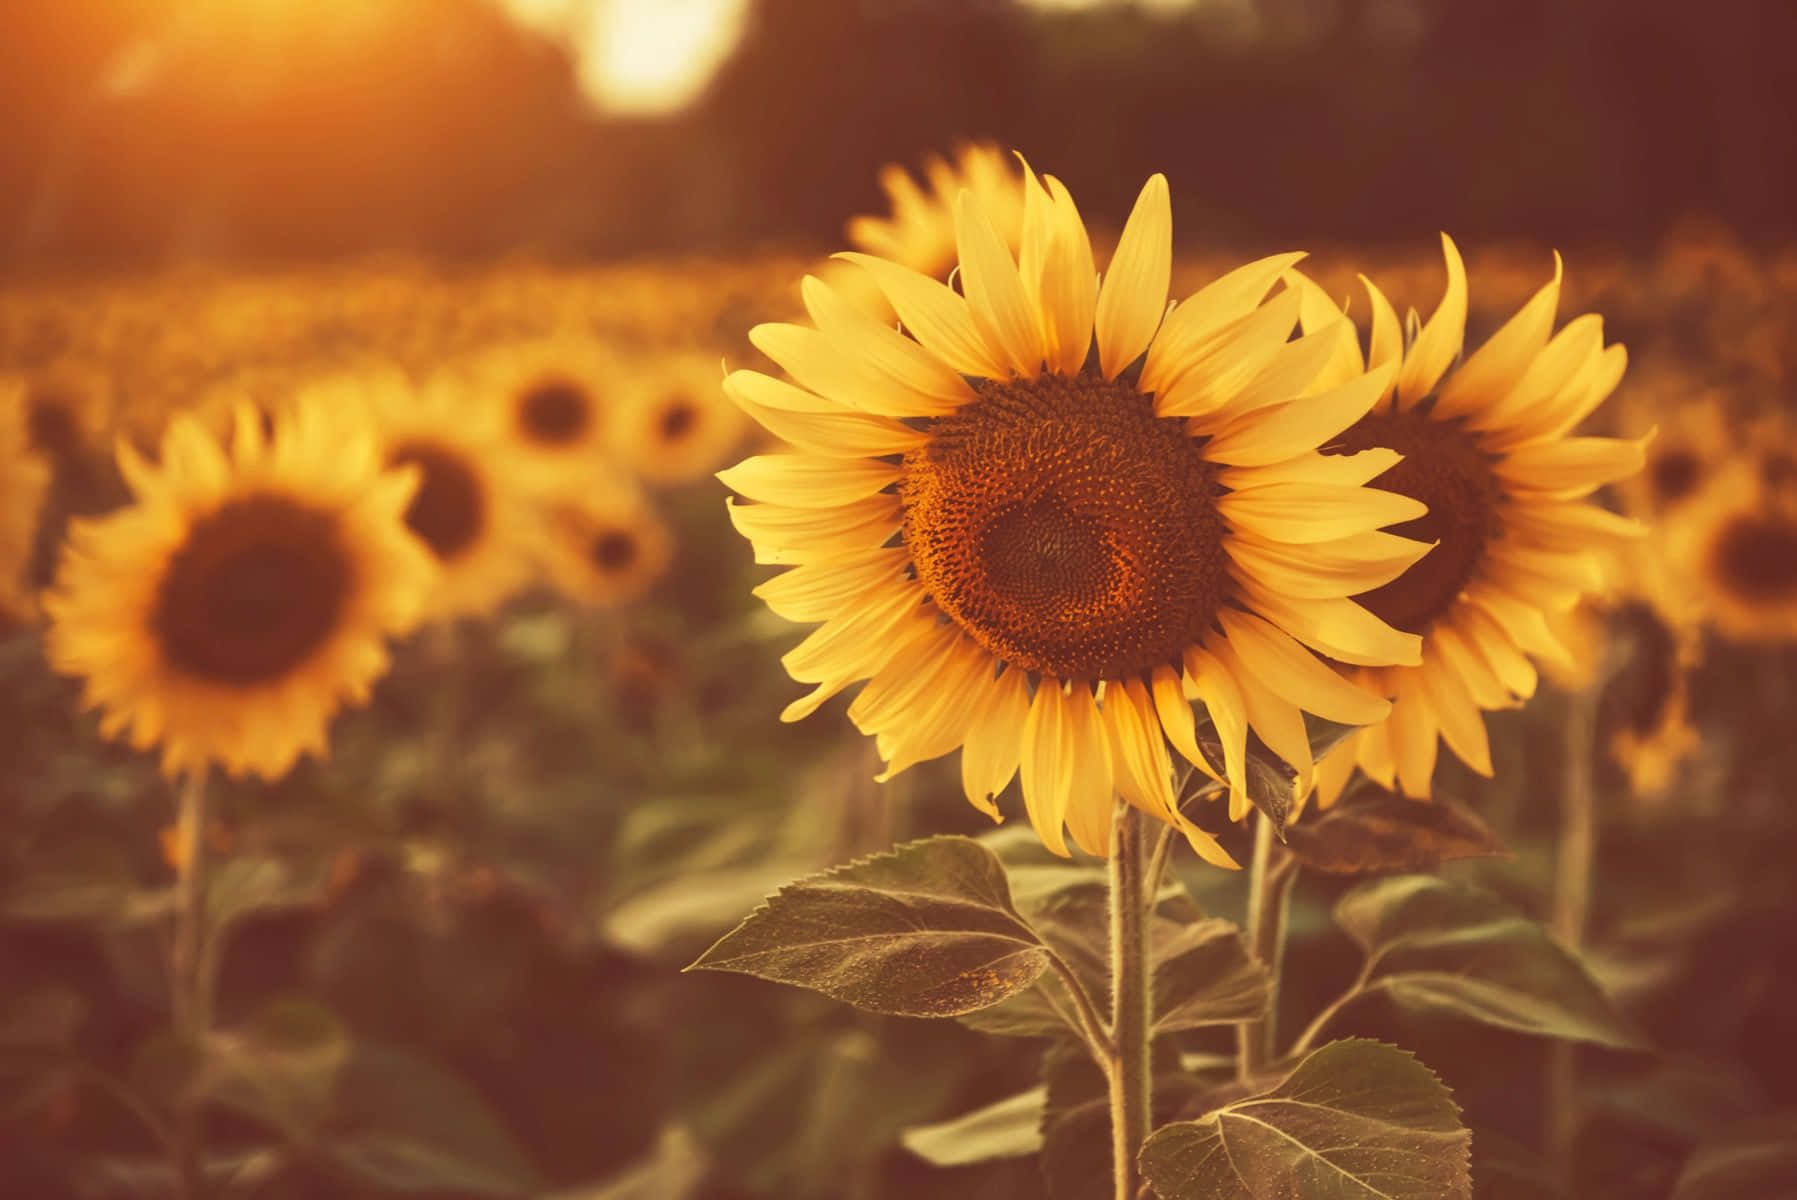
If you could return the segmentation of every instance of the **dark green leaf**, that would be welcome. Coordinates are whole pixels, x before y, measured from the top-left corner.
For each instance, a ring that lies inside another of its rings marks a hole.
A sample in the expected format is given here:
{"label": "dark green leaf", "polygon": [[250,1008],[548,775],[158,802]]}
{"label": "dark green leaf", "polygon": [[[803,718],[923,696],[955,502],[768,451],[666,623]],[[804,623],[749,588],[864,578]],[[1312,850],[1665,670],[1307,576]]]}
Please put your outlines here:
{"label": "dark green leaf", "polygon": [[97,840],[80,840],[61,845],[33,859],[30,865],[0,896],[0,917],[25,922],[90,922],[112,926],[131,925],[158,918],[170,910],[172,889],[147,889],[138,885],[127,854],[115,844]]}
{"label": "dark green leaf", "polygon": [[1251,1020],[1264,1014],[1268,999],[1268,977],[1265,968],[1250,956],[1236,925],[1225,920],[1213,918],[1176,927],[1157,940],[1152,980],[1154,1024],[1157,1033]]}
{"label": "dark green leaf", "polygon": [[470,1193],[485,1196],[522,1196],[540,1189],[540,1180],[522,1150],[474,1089],[438,1066],[397,1048],[365,1044],[357,1046],[339,1075],[332,1122],[344,1131],[330,1141],[329,1153],[342,1168],[370,1182],[395,1191]]}
{"label": "dark green leaf", "polygon": [[1030,986],[1049,965],[1048,949],[1014,908],[1001,862],[986,848],[966,837],[928,838],[786,886],[689,967],[733,971],[809,988],[873,1012],[920,1017],[954,1016],[990,1006]]}
{"label": "dark green leaf", "polygon": [[309,906],[322,900],[328,881],[328,871],[322,862],[300,866],[266,856],[240,856],[225,861],[212,873],[208,882],[208,906],[215,932],[259,913]]}
{"label": "dark green leaf", "polygon": [[1551,938],[1545,929],[1497,897],[1477,889],[1428,876],[1399,876],[1364,884],[1342,897],[1335,918],[1372,959],[1365,991],[1384,993],[1401,1006],[1444,1011],[1505,1029],[1626,1049],[1641,1048],[1642,1040],[1632,1024],[1615,1010],[1584,966]]}
{"label": "dark green leaf", "polygon": [[[1050,1200],[1081,1200],[1110,1194],[1113,1156],[1107,1079],[1080,1045],[1060,1042],[1043,1055],[1043,1075],[1048,1090],[1043,1111],[1043,1144],[1041,1164]],[[1180,1057],[1169,1039],[1160,1039],[1152,1045],[1153,1101],[1152,1123],[1157,1125],[1172,1119],[1199,1089],[1199,1082],[1181,1069]]]}
{"label": "dark green leaf", "polygon": [[239,1029],[213,1031],[206,1040],[203,1080],[207,1092],[219,1103],[253,1117],[295,1139],[306,1140],[329,1114],[340,1073],[352,1053],[348,1038],[333,1013],[305,997],[285,997],[266,1005],[251,1022]]}
{"label": "dark green leaf", "polygon": [[1287,845],[1303,867],[1333,874],[1375,874],[1422,871],[1451,860],[1481,857],[1505,857],[1509,852],[1477,815],[1460,803],[1440,796],[1428,802],[1412,800],[1372,784],[1352,791],[1333,808],[1302,821],[1287,831]]}
{"label": "dark green leaf", "polygon": [[1044,1085],[998,1101],[948,1121],[909,1127],[901,1133],[901,1143],[911,1152],[937,1166],[960,1166],[993,1159],[1025,1156],[1036,1153],[1042,1148],[1042,1121],[1048,1088]]}
{"label": "dark green leaf", "polygon": [[1671,1200],[1758,1200],[1797,1195],[1797,1110],[1788,1110],[1749,1122],[1698,1147],[1680,1174]]}
{"label": "dark green leaf", "polygon": [[1473,1135],[1472,1168],[1475,1200],[1566,1200],[1567,1194],[1547,1162],[1533,1150],[1503,1135],[1487,1129],[1479,1129]]}
{"label": "dark green leaf", "polygon": [[87,1003],[80,994],[64,986],[47,984],[0,998],[0,1050],[14,1049],[47,1050],[67,1047],[87,1013]]}
{"label": "dark green leaf", "polygon": [[1470,1200],[1469,1133],[1461,1124],[1450,1091],[1424,1066],[1404,1050],[1359,1039],[1333,1043],[1311,1053],[1280,1085],[1261,1096],[1230,1103],[1199,1120],[1164,1126],[1148,1138],[1139,1157],[1144,1176],[1163,1200],[1262,1200],[1295,1196],[1310,1200]]}

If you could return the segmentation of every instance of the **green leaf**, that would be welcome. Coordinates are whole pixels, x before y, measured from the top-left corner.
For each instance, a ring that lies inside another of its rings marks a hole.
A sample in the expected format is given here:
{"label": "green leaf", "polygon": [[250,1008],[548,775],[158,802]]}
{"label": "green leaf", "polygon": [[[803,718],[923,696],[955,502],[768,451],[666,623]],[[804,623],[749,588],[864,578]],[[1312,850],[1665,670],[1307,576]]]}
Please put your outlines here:
{"label": "green leaf", "polygon": [[88,1004],[78,992],[59,984],[46,984],[0,998],[0,1049],[47,1050],[67,1047],[72,1041],[87,1013]]}
{"label": "green leaf", "polygon": [[1472,1167],[1475,1200],[1567,1200],[1567,1193],[1546,1161],[1537,1153],[1512,1139],[1489,1129],[1478,1129],[1473,1136]]}
{"label": "green leaf", "polygon": [[[1043,1058],[1043,1076],[1047,1090],[1043,1114],[1043,1144],[1041,1164],[1049,1200],[1085,1200],[1110,1193],[1113,1155],[1107,1078],[1081,1046],[1063,1041],[1049,1048]],[[1150,1046],[1153,1087],[1151,1126],[1172,1120],[1198,1092],[1199,1082],[1181,1069],[1181,1058],[1169,1039],[1159,1039]]]}
{"label": "green leaf", "polygon": [[1157,939],[1152,979],[1154,1030],[1158,1033],[1251,1020],[1265,1013],[1269,994],[1267,970],[1249,955],[1238,927],[1224,919],[1212,918],[1178,926]]}
{"label": "green leaf", "polygon": [[139,887],[128,854],[119,845],[95,839],[80,839],[59,845],[32,859],[29,866],[0,895],[0,918],[32,923],[85,922],[113,926],[128,926],[159,918],[172,908],[173,889],[150,889]]}
{"label": "green leaf", "polygon": [[1163,1200],[1267,1200],[1298,1196],[1310,1200],[1471,1200],[1470,1133],[1462,1126],[1451,1093],[1430,1070],[1405,1051],[1373,1041],[1357,1039],[1331,1043],[1309,1054],[1283,1082],[1265,1094],[1226,1105],[1196,1121],[1180,1122],[1159,1129],[1145,1141],[1139,1160],[1144,1176]]}
{"label": "green leaf", "polygon": [[1336,920],[1371,957],[1364,992],[1382,992],[1402,1007],[1447,1012],[1504,1029],[1625,1049],[1641,1049],[1644,1041],[1631,1023],[1615,1009],[1580,961],[1552,940],[1546,929],[1496,896],[1468,886],[1426,876],[1399,876],[1364,884],[1346,894],[1336,907]]}
{"label": "green leaf", "polygon": [[395,1047],[361,1043],[339,1073],[331,1123],[343,1131],[330,1140],[329,1153],[338,1166],[380,1187],[407,1192],[454,1192],[488,1196],[524,1196],[540,1190],[541,1181],[517,1142],[499,1121],[481,1096],[462,1080],[430,1062]]}
{"label": "green leaf", "polygon": [[348,1037],[334,1014],[309,998],[283,997],[265,1005],[249,1023],[238,1029],[213,1031],[206,1039],[202,1077],[204,1089],[219,1103],[257,1119],[296,1140],[306,1140],[325,1121],[331,1109],[340,1073],[352,1054]]}
{"label": "green leaf", "polygon": [[1026,1156],[1040,1151],[1043,1143],[1041,1124],[1048,1091],[1045,1084],[943,1122],[909,1127],[901,1133],[901,1143],[914,1154],[935,1165],[945,1167],[960,1166],[994,1159]]}
{"label": "green leaf", "polygon": [[937,837],[914,842],[784,887],[688,968],[735,971],[812,989],[872,1012],[917,1017],[954,1016],[990,1006],[1030,986],[1048,968],[1050,952],[1013,906],[1002,864],[992,852],[967,837]]}
{"label": "green leaf", "polygon": [[263,856],[240,856],[225,861],[213,871],[208,881],[208,908],[215,933],[245,919],[263,913],[310,906],[321,900],[328,885],[328,870],[322,862],[300,866],[275,858]]}
{"label": "green leaf", "polygon": [[1508,857],[1510,852],[1471,809],[1443,796],[1427,802],[1412,800],[1372,784],[1356,789],[1335,806],[1287,830],[1287,847],[1305,868],[1333,874],[1377,874],[1423,871],[1450,860],[1485,857]]}
{"label": "green leaf", "polygon": [[1750,1122],[1699,1146],[1683,1169],[1672,1192],[1672,1200],[1743,1200],[1797,1195],[1797,1110],[1787,1110]]}

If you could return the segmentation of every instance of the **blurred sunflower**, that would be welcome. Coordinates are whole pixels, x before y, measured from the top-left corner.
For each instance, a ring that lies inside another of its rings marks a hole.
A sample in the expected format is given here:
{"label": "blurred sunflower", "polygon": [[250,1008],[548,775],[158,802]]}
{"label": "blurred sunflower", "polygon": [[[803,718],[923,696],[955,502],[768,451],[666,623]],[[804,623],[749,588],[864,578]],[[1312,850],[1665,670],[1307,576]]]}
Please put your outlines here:
{"label": "blurred sunflower", "polygon": [[[966,798],[996,820],[995,798],[1019,774],[1027,811],[1045,845],[1065,855],[1064,826],[1088,853],[1107,853],[1114,794],[1181,829],[1202,857],[1233,867],[1229,854],[1179,812],[1168,747],[1230,783],[1232,817],[1246,814],[1248,729],[1307,780],[1312,761],[1301,709],[1350,724],[1380,719],[1389,704],[1334,673],[1315,655],[1369,665],[1417,661],[1418,644],[1345,598],[1396,578],[1426,547],[1376,530],[1423,514],[1421,503],[1361,486],[1398,460],[1389,450],[1328,459],[1313,452],[1365,414],[1396,368],[1312,382],[1354,346],[1344,319],[1292,343],[1299,292],[1264,298],[1300,255],[1273,256],[1226,274],[1167,313],[1172,233],[1168,188],[1158,174],[1142,190],[1101,287],[1080,213],[1059,180],[1028,175],[1020,268],[974,194],[958,198],[956,225],[962,293],[875,255],[847,255],[872,275],[909,333],[875,321],[815,277],[804,280],[803,297],[816,327],[761,325],[750,336],[798,385],[742,370],[726,379],[726,393],[799,452],[752,457],[721,476],[746,499],[729,510],[760,562],[793,565],[756,592],[785,618],[824,623],[783,659],[795,679],[818,685],[782,715],[796,721],[857,680],[870,680],[848,709],[888,762],[884,777],[959,748]],[[1222,747],[1216,763],[1198,745],[1191,698],[1206,703]]]}
{"label": "blurred sunflower", "polygon": [[492,406],[497,411],[497,428],[506,446],[528,470],[531,484],[554,488],[591,470],[609,454],[614,397],[621,371],[613,355],[596,338],[572,334],[506,343],[486,352],[462,385],[474,389],[478,402]]}
{"label": "blurred sunflower", "polygon": [[417,387],[398,369],[369,368],[308,386],[299,399],[337,407],[364,405],[380,438],[382,460],[390,468],[415,467],[419,483],[404,513],[405,526],[428,548],[439,569],[422,614],[429,620],[488,614],[531,580],[538,523],[515,455],[501,433],[494,407],[471,403],[446,386]]}
{"label": "blurred sunflower", "polygon": [[49,468],[31,444],[26,386],[17,379],[0,379],[0,633],[32,619],[34,607],[24,577],[36,544],[38,518],[49,483]]}
{"label": "blurred sunflower", "polygon": [[1626,659],[1603,697],[1610,711],[1601,715],[1606,751],[1626,776],[1631,792],[1638,797],[1657,796],[1667,790],[1680,763],[1698,749],[1702,741],[1689,721],[1689,676],[1701,660],[1701,640],[1695,629],[1679,629],[1666,623],[1652,607],[1635,601],[1619,606],[1612,619],[1626,645]]}
{"label": "blurred sunflower", "polygon": [[591,607],[617,607],[639,598],[662,577],[670,560],[673,545],[668,529],[638,490],[618,479],[583,489],[579,496],[551,508],[542,554],[545,570],[556,589],[576,604]]}
{"label": "blurred sunflower", "polygon": [[618,459],[643,479],[659,483],[681,483],[697,479],[716,469],[741,441],[747,424],[740,410],[722,399],[717,359],[694,351],[675,351],[648,357],[634,365],[616,419],[614,442]]}
{"label": "blurred sunflower", "polygon": [[1399,367],[1374,409],[1325,449],[1326,453],[1395,449],[1404,460],[1372,482],[1426,503],[1428,515],[1391,530],[1435,544],[1426,557],[1402,576],[1355,598],[1383,620],[1423,638],[1421,664],[1355,672],[1365,684],[1394,699],[1390,717],[1351,734],[1317,774],[1320,803],[1333,804],[1356,763],[1376,782],[1414,797],[1428,797],[1440,738],[1472,769],[1488,776],[1493,768],[1481,711],[1511,706],[1533,693],[1538,675],[1530,655],[1572,667],[1570,656],[1551,631],[1544,613],[1568,610],[1604,584],[1601,549],[1640,535],[1641,526],[1582,500],[1598,487],[1641,470],[1644,442],[1568,435],[1616,388],[1627,362],[1622,346],[1603,344],[1601,317],[1584,314],[1553,334],[1561,270],[1477,351],[1459,365],[1467,307],[1465,272],[1455,243],[1443,235],[1448,281],[1443,300],[1425,325],[1412,318],[1409,339],[1382,291],[1366,280],[1373,312],[1369,365]]}
{"label": "blurred sunflower", "polygon": [[1705,386],[1688,372],[1656,363],[1640,381],[1632,377],[1625,407],[1635,428],[1658,423],[1660,434],[1647,446],[1644,470],[1620,482],[1617,489],[1626,511],[1647,520],[1658,520],[1676,512],[1701,493],[1705,485],[1735,454],[1738,440],[1728,417],[1726,395],[1718,388]]}
{"label": "blurred sunflower", "polygon": [[889,216],[860,215],[850,219],[845,229],[851,246],[937,279],[945,279],[958,262],[955,203],[962,190],[970,191],[1008,249],[1014,253],[1020,244],[1024,213],[1024,182],[1017,160],[996,146],[982,143],[958,146],[952,163],[934,154],[924,162],[922,187],[907,168],[891,163],[882,169],[877,179],[889,202]]}
{"label": "blurred sunflower", "polygon": [[241,408],[229,453],[188,416],[173,419],[155,466],[122,444],[118,463],[136,498],[133,505],[102,518],[74,524],[53,590],[47,596],[49,658],[60,671],[86,677],[85,703],[103,710],[101,731],[144,750],[160,742],[165,772],[199,771],[216,762],[232,773],[280,777],[303,752],[326,753],[327,724],[343,702],[362,703],[387,663],[385,639],[411,629],[435,574],[429,556],[401,521],[416,485],[409,473],[383,472],[376,437],[356,413],[309,404],[278,417],[271,437],[250,407]]}
{"label": "blurred sunflower", "polygon": [[1693,507],[1689,515],[1666,533],[1667,554],[1673,570],[1690,581],[1705,619],[1727,637],[1750,642],[1783,642],[1797,639],[1797,479],[1770,486],[1756,462],[1742,460],[1720,474]]}

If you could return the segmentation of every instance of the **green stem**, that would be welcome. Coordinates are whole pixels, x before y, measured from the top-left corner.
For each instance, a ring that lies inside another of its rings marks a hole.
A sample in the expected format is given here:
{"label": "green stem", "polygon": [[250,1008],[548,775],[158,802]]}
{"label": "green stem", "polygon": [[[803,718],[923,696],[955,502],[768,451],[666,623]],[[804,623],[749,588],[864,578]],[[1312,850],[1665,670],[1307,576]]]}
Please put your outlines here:
{"label": "green stem", "polygon": [[[1565,729],[1563,783],[1551,929],[1567,950],[1577,953],[1584,939],[1590,901],[1597,832],[1592,763],[1596,718],[1596,687],[1571,696]],[[1561,1041],[1551,1047],[1548,1071],[1545,1139],[1551,1159],[1562,1172],[1567,1172],[1579,1121],[1577,1045]]]}
{"label": "green stem", "polygon": [[1147,934],[1148,904],[1142,816],[1126,802],[1119,800],[1114,815],[1109,873],[1113,1057],[1108,1075],[1113,1147],[1113,1173],[1116,1200],[1135,1200],[1140,1186],[1136,1157],[1148,1134],[1151,1117],[1152,1075],[1150,1061],[1151,1004]]}
{"label": "green stem", "polygon": [[[198,1064],[211,1022],[211,989],[207,984],[205,962],[207,872],[205,834],[207,819],[206,774],[203,769],[188,773],[179,792],[177,824],[177,880],[175,902],[175,928],[171,956],[172,1007],[175,1030],[190,1063]],[[179,1193],[186,1200],[199,1200],[204,1194],[203,1159],[203,1106],[191,1079],[178,1102],[174,1134],[174,1162]]]}
{"label": "green stem", "polygon": [[1268,1002],[1261,1018],[1237,1024],[1237,1077],[1245,1082],[1264,1068],[1272,1053],[1276,1027],[1275,1018],[1290,885],[1294,877],[1293,860],[1276,845],[1273,823],[1263,814],[1257,814],[1253,855],[1250,867],[1246,934],[1251,954],[1266,968],[1269,976]]}

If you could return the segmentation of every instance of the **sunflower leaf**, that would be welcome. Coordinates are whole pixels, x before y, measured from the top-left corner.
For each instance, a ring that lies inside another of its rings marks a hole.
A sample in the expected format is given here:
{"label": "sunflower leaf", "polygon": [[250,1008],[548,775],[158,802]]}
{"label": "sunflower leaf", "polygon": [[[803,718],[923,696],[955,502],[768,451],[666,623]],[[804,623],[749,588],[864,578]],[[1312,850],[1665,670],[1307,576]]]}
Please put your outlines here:
{"label": "sunflower leaf", "polygon": [[1764,1197],[1797,1195],[1797,1111],[1785,1110],[1744,1124],[1699,1146],[1685,1165],[1672,1192],[1672,1200],[1731,1200],[1738,1197]]}
{"label": "sunflower leaf", "polygon": [[1264,1015],[1269,995],[1267,970],[1248,953],[1239,928],[1227,920],[1211,918],[1180,926],[1158,941],[1152,979],[1154,1030],[1161,1033],[1254,1019]]}
{"label": "sunflower leaf", "polygon": [[1509,850],[1470,808],[1440,796],[1428,803],[1412,800],[1371,784],[1355,790],[1334,807],[1287,830],[1287,847],[1304,867],[1329,874],[1375,874],[1422,871],[1452,860],[1482,857],[1509,857]]}
{"label": "sunflower leaf", "polygon": [[1402,1008],[1442,1011],[1512,1031],[1627,1049],[1643,1048],[1641,1034],[1610,1002],[1584,965],[1552,939],[1545,928],[1489,892],[1429,876],[1409,875],[1376,880],[1351,890],[1336,905],[1335,920],[1373,959],[1363,990],[1384,993]]}
{"label": "sunflower leaf", "polygon": [[732,971],[809,988],[869,1011],[916,1017],[950,1017],[989,1007],[1029,987],[1049,966],[1050,950],[1014,907],[1002,863],[989,849],[966,837],[927,838],[785,886],[687,968]]}
{"label": "sunflower leaf", "polygon": [[946,1121],[909,1127],[901,1132],[901,1143],[915,1155],[936,1166],[961,1166],[994,1159],[1026,1156],[1038,1152],[1042,1146],[1041,1126],[1047,1093],[1047,1086],[1039,1086]]}
{"label": "sunflower leaf", "polygon": [[1227,1104],[1194,1121],[1178,1122],[1159,1129],[1144,1142],[1139,1161],[1145,1177],[1162,1200],[1260,1200],[1265,1197],[1301,1196],[1335,1200],[1471,1200],[1470,1135],[1446,1086],[1410,1053],[1374,1041],[1355,1039],[1328,1044],[1307,1056],[1285,1080],[1266,1093]]}

